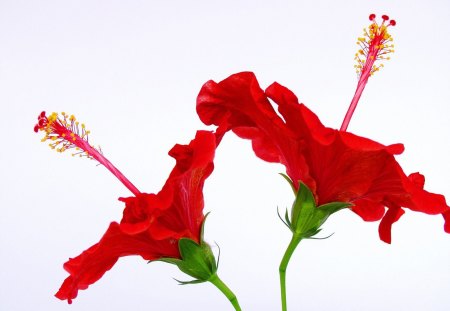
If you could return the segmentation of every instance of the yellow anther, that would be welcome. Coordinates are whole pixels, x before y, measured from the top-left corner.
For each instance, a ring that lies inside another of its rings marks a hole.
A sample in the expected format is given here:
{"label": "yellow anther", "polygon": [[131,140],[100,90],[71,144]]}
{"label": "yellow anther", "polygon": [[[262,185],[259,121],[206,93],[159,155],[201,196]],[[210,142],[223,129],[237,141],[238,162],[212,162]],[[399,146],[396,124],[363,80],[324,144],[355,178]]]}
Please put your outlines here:
{"label": "yellow anther", "polygon": [[45,135],[41,140],[42,142],[49,141],[49,147],[60,153],[72,148],[77,151],[71,155],[78,155],[81,157],[94,158],[89,154],[95,154],[100,151],[88,144],[87,136],[91,132],[86,130],[85,124],[77,121],[75,116],[62,112],[59,114],[54,112],[47,116],[40,116],[39,122],[46,121],[41,125],[37,125],[39,130],[43,131]]}
{"label": "yellow anther", "polygon": [[55,121],[57,120],[57,113],[53,112],[48,118],[48,121],[49,125]]}

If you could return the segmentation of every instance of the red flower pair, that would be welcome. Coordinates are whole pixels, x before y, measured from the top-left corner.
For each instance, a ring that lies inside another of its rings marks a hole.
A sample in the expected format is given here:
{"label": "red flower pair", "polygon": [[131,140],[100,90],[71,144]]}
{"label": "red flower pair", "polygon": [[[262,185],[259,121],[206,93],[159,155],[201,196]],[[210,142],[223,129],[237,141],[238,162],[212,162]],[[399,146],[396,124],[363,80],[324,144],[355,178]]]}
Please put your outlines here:
{"label": "red flower pair", "polygon": [[[424,176],[416,172],[407,177],[393,156],[402,153],[403,145],[399,144],[387,146],[354,134],[325,127],[314,113],[304,105],[299,103],[297,98],[291,91],[275,82],[264,91],[260,88],[253,73],[244,72],[233,75],[219,83],[212,81],[207,82],[200,91],[197,102],[197,113],[206,125],[217,124],[220,134],[232,129],[239,137],[251,140],[254,152],[260,158],[266,161],[280,163],[286,167],[286,173],[297,187],[300,180],[309,187],[314,194],[317,205],[333,202],[348,202],[352,204],[351,209],[366,221],[380,220],[379,233],[381,240],[391,243],[391,227],[404,213],[403,207],[429,214],[442,214],[446,220],[445,231],[450,233],[450,210],[443,196],[423,190]],[[273,108],[269,98],[277,105],[279,114]]]}
{"label": "red flower pair", "polygon": [[[203,214],[203,184],[213,170],[213,160],[216,148],[224,134],[232,129],[241,138],[252,140],[253,151],[262,160],[283,164],[297,196],[293,206],[291,220],[286,213],[286,223],[293,232],[293,237],[280,266],[280,274],[283,310],[286,310],[285,272],[291,256],[301,239],[315,235],[329,215],[348,206],[365,221],[380,220],[379,233],[381,240],[391,243],[391,227],[404,213],[403,208],[434,215],[443,214],[445,221],[444,230],[450,234],[450,209],[442,195],[424,191],[424,176],[418,173],[406,175],[393,156],[403,153],[403,144],[386,146],[372,140],[346,132],[351,117],[369,77],[381,68],[374,61],[388,59],[387,54],[393,52],[392,38],[386,30],[397,23],[384,14],[381,25],[376,23],[373,13],[369,18],[373,22],[358,41],[361,48],[356,55],[356,70],[360,77],[354,97],[340,130],[325,127],[314,113],[304,106],[291,91],[275,82],[263,92],[252,72],[244,72],[233,75],[218,84],[210,80],[202,87],[197,100],[197,113],[205,124],[218,126],[216,134],[199,130],[189,145],[175,145],[169,153],[176,160],[176,164],[162,190],[156,194],[142,193],[88,141],[88,132],[83,124],[79,125],[74,116],[41,113],[34,130],[46,132],[43,141],[50,141],[50,146],[60,152],[73,148],[76,154],[97,160],[115,175],[135,196],[119,199],[126,204],[121,222],[112,222],[101,240],[78,256],[65,263],[64,268],[71,274],[64,282],[56,296],[71,303],[81,289],[85,289],[99,279],[123,256],[138,255],[147,260],[160,260],[177,265],[183,271],[195,278],[194,282],[210,281],[226,295],[236,310],[240,310],[236,297],[216,275],[217,264],[209,246],[203,241],[202,228],[205,218]],[[279,108],[276,113],[271,101]]]}

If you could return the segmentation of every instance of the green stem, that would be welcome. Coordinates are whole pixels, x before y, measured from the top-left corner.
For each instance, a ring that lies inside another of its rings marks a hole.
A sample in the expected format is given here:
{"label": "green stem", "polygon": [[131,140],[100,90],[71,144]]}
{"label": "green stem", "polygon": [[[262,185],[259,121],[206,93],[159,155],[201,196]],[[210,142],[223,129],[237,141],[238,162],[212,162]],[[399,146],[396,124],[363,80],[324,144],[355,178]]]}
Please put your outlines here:
{"label": "green stem", "polygon": [[241,311],[241,308],[235,295],[218,276],[219,275],[215,274],[209,279],[209,283],[210,282],[216,286],[228,299],[231,303],[236,311]]}
{"label": "green stem", "polygon": [[279,267],[280,281],[281,296],[282,304],[282,311],[287,311],[286,288],[286,273],[287,267],[291,257],[302,238],[298,234],[294,234],[286,250]]}

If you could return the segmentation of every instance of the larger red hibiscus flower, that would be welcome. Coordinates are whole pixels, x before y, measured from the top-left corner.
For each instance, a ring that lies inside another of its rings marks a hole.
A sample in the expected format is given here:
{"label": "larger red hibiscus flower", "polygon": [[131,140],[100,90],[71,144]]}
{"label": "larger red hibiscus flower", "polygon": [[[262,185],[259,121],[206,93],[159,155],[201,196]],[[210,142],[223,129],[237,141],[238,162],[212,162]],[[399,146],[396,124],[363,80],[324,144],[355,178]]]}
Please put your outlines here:
{"label": "larger red hibiscus flower", "polygon": [[[260,88],[253,73],[244,72],[233,75],[219,83],[212,81],[207,82],[200,91],[197,101],[197,111],[202,121],[208,125],[215,124],[222,133],[232,129],[238,136],[251,140],[254,152],[260,158],[266,161],[280,163],[286,167],[287,174],[297,187],[300,180],[313,191],[317,205],[338,201],[351,203],[353,211],[367,221],[381,220],[379,230],[380,238],[387,243],[391,243],[391,225],[400,218],[404,212],[403,207],[429,214],[450,214],[444,196],[423,191],[424,177],[416,172],[407,177],[393,156],[404,151],[401,144],[386,146],[372,140],[349,133],[325,127],[314,113],[304,105],[299,103],[297,97],[289,90],[275,82],[264,91]],[[279,114],[273,108],[269,98],[277,105]],[[448,223],[445,229],[449,232]]]}

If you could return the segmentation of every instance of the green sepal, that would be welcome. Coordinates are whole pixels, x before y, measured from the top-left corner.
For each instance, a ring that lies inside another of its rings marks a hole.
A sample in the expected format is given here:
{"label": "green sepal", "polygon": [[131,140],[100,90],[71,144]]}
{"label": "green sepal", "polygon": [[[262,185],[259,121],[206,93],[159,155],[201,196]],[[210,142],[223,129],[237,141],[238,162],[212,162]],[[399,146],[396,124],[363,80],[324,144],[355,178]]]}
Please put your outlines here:
{"label": "green sepal", "polygon": [[159,261],[165,262],[171,264],[178,265],[178,263],[182,260],[174,258],[170,258],[166,257],[168,258],[162,258],[155,260],[150,261],[148,262]]}
{"label": "green sepal", "polygon": [[202,283],[206,281],[201,280],[184,281],[179,280],[174,278],[174,280],[178,282],[180,286],[181,285],[197,284]]}
{"label": "green sepal", "polygon": [[289,226],[287,227],[291,227],[292,226],[291,222],[289,218],[289,214],[287,208],[285,214],[285,218],[286,224]]}
{"label": "green sepal", "polygon": [[204,238],[204,229],[207,217],[209,216],[210,212],[208,212],[204,217],[203,221],[201,225],[200,234],[200,241],[204,241],[203,236]]}
{"label": "green sepal", "polygon": [[340,210],[351,206],[351,204],[346,202],[334,202],[325,204],[317,207],[313,193],[306,184],[299,182],[299,189],[292,207],[290,220],[286,217],[286,223],[292,232],[297,236],[301,238],[310,238],[320,232],[320,228],[330,215]]}
{"label": "green sepal", "polygon": [[353,204],[346,202],[332,202],[330,203],[324,204],[318,207],[319,209],[327,211],[329,214],[330,215],[342,209],[350,207]]}
{"label": "green sepal", "polygon": [[290,178],[285,174],[283,173],[279,173],[290,185],[293,192],[295,196],[297,192],[297,191],[294,184]]}
{"label": "green sepal", "polygon": [[290,229],[291,227],[291,222],[290,224],[288,209],[286,209],[285,214],[284,220],[283,217],[280,215],[279,208],[277,208],[277,212],[278,216],[283,223]]}
{"label": "green sepal", "polygon": [[[316,205],[314,196],[310,189],[304,184],[300,181],[299,186],[296,198],[293,204],[291,212],[291,229],[295,233],[305,233],[311,231],[312,227],[311,227],[316,221],[318,217]],[[317,225],[316,229],[319,227]]]}

